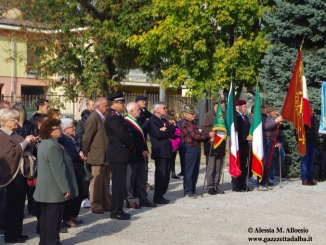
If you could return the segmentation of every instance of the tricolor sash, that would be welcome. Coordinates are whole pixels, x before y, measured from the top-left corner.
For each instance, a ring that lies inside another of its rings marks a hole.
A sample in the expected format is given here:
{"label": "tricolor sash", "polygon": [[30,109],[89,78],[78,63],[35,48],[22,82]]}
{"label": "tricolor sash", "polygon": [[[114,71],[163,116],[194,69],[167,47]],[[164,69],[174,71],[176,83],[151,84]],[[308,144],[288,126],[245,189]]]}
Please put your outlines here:
{"label": "tricolor sash", "polygon": [[132,116],[128,115],[125,118],[125,120],[129,122],[142,136],[145,143],[146,142],[143,131],[141,127],[138,123]]}

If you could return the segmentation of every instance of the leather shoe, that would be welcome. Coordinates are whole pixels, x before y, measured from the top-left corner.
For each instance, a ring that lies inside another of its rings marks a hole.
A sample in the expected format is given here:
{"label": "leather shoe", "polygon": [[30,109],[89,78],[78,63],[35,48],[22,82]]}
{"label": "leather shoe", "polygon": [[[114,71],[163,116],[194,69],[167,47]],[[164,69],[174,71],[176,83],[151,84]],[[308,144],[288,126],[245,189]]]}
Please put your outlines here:
{"label": "leather shoe", "polygon": [[101,214],[105,213],[104,212],[103,209],[98,209],[96,210],[91,210],[92,213]]}
{"label": "leather shoe", "polygon": [[26,241],[26,239],[20,238],[20,237],[15,239],[9,238],[5,238],[4,241],[5,239],[5,243],[25,243]]}
{"label": "leather shoe", "polygon": [[242,189],[242,190],[246,192],[247,191],[252,191],[253,189],[254,188],[246,187],[248,188],[245,187],[240,189]]}
{"label": "leather shoe", "polygon": [[235,188],[231,190],[234,192],[245,192],[243,189]]}
{"label": "leather shoe", "polygon": [[22,239],[27,240],[28,239],[28,235],[20,235],[19,238]]}
{"label": "leather shoe", "polygon": [[308,181],[309,185],[317,185],[317,183],[312,180],[310,180]]}
{"label": "leather shoe", "polygon": [[302,182],[302,186],[303,185],[309,186],[310,185],[308,181],[307,180],[303,180]]}
{"label": "leather shoe", "polygon": [[148,201],[149,202],[139,203],[139,206],[144,207],[157,207],[157,205]]}
{"label": "leather shoe", "polygon": [[208,189],[207,193],[211,195],[217,195],[217,193],[213,188],[209,188],[211,189]]}
{"label": "leather shoe", "polygon": [[153,200],[153,203],[160,204],[167,204],[171,201],[163,198],[159,200]]}
{"label": "leather shoe", "polygon": [[141,209],[141,205],[140,207],[136,202],[131,202],[133,203],[129,203],[129,206],[127,203],[127,208],[136,209]]}
{"label": "leather shoe", "polygon": [[225,192],[220,190],[217,188],[215,188],[214,191],[218,194],[225,194]]}
{"label": "leather shoe", "polygon": [[275,184],[273,183],[268,182],[268,186],[273,186]]}
{"label": "leather shoe", "polygon": [[110,216],[111,219],[124,220],[130,220],[131,216],[132,215],[122,212],[115,214]]}
{"label": "leather shoe", "polygon": [[171,178],[174,179],[179,179],[181,178],[176,175],[172,175]]}

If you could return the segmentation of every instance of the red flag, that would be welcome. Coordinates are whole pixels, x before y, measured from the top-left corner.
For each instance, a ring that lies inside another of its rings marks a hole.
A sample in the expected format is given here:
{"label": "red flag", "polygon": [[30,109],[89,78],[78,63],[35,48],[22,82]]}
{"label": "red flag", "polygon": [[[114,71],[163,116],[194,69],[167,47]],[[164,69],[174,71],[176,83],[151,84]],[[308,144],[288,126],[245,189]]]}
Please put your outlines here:
{"label": "red flag", "polygon": [[[303,70],[302,57],[302,53],[303,52],[299,51],[294,69],[284,103],[281,113],[284,119],[292,122],[294,126],[297,130],[298,136],[298,150],[301,156],[304,156],[306,152],[306,141],[305,137],[304,116],[304,110],[303,87]],[[309,118],[309,122],[308,127],[310,124],[310,115]],[[308,108],[309,111],[309,105]]]}

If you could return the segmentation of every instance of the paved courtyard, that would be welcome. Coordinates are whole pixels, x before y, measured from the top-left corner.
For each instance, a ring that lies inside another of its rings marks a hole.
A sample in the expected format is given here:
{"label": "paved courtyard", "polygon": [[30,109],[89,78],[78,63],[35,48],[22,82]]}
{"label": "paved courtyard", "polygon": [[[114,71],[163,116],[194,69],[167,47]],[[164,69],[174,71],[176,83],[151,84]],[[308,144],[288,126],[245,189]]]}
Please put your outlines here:
{"label": "paved courtyard", "polygon": [[[206,194],[196,199],[183,198],[182,179],[178,180],[171,179],[168,192],[165,197],[172,202],[167,205],[160,205],[156,208],[143,208],[139,210],[124,209],[133,216],[130,221],[123,221],[111,220],[108,213],[101,215],[91,213],[85,208],[81,209],[80,217],[85,223],[76,228],[70,228],[68,233],[60,233],[62,245],[91,244],[97,245],[104,244],[231,244],[326,244],[326,182],[320,183],[316,186],[302,186],[300,180],[285,180],[281,189],[277,181],[273,191],[255,191],[244,193],[232,193],[231,188],[231,179],[226,168],[225,170],[224,185],[225,194],[213,196]],[[36,218],[25,213],[23,233],[29,235],[28,244],[38,244],[39,239],[36,233]],[[205,174],[205,168],[202,164],[196,192],[201,193]],[[149,182],[154,184],[153,177],[154,166],[151,161],[149,172]],[[251,238],[265,239],[265,241],[248,241]],[[152,200],[153,191],[149,191],[150,200]],[[297,241],[305,239],[313,241]]]}

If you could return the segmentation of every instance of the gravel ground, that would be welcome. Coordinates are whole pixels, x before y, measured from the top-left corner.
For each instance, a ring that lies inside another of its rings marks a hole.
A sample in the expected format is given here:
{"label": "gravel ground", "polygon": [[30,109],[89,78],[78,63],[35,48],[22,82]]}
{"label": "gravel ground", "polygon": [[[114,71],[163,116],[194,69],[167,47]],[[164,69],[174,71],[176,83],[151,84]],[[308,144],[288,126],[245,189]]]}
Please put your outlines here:
{"label": "gravel ground", "polygon": [[[80,217],[85,223],[76,228],[70,228],[68,233],[60,234],[62,244],[66,245],[81,244],[161,244],[264,244],[264,241],[249,241],[248,238],[271,238],[275,241],[267,241],[268,244],[326,244],[326,235],[325,218],[326,214],[325,195],[326,182],[320,183],[316,186],[302,186],[300,179],[283,181],[282,189],[276,181],[272,191],[254,191],[243,193],[232,193],[231,188],[231,179],[227,169],[224,170],[224,186],[225,194],[213,196],[206,194],[196,199],[183,198],[182,179],[178,180],[171,179],[168,192],[165,197],[172,202],[167,205],[160,205],[156,208],[143,208],[139,210],[123,209],[132,215],[131,221],[123,221],[111,220],[108,213],[101,215],[89,213],[89,209],[81,208]],[[27,244],[38,244],[39,239],[36,233],[36,218],[27,214],[24,220],[23,233],[30,236]],[[205,174],[205,168],[202,164],[196,192],[201,193]],[[154,164],[150,161],[149,182],[153,183]],[[299,239],[298,236],[313,240],[308,242],[293,241],[286,241],[286,238]],[[152,201],[153,191],[148,191],[150,199]],[[0,244],[4,241],[0,239]],[[177,174],[179,169],[177,165]]]}

